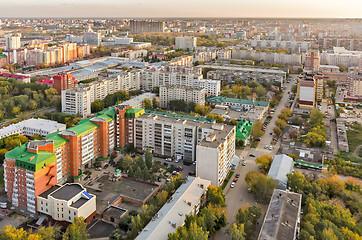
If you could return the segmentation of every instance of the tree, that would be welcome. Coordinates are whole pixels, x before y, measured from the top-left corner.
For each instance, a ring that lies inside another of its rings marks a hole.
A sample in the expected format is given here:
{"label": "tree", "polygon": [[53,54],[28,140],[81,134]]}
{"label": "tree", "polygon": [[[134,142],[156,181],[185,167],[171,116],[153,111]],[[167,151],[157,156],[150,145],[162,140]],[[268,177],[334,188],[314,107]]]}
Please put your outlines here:
{"label": "tree", "polygon": [[163,190],[156,195],[157,203],[158,207],[161,207],[166,203],[168,195],[168,192],[164,190]]}
{"label": "tree", "polygon": [[287,125],[287,124],[284,120],[280,119],[277,119],[275,123],[276,127],[277,125],[282,131]]}
{"label": "tree", "polygon": [[340,72],[345,72],[346,71],[346,67],[342,64],[340,64],[338,65]]}
{"label": "tree", "polygon": [[254,205],[256,206],[247,207],[238,209],[238,211],[235,217],[237,226],[238,225],[243,225],[246,239],[250,239],[254,236],[256,225],[258,221],[258,220],[261,216],[261,209],[259,205]]}
{"label": "tree", "polygon": [[259,120],[257,120],[253,125],[251,129],[250,133],[252,140],[256,140],[257,139],[263,135],[262,126],[262,122]]}
{"label": "tree", "polygon": [[319,133],[312,132],[308,132],[306,137],[305,142],[308,146],[313,147],[322,147],[326,145],[326,138],[324,136],[317,134]]}
{"label": "tree", "polygon": [[81,240],[88,239],[89,235],[86,230],[87,224],[85,223],[85,219],[82,217],[75,217],[75,218],[72,224],[68,226],[68,227],[64,235],[63,236],[63,240]]}
{"label": "tree", "polygon": [[159,103],[156,98],[153,98],[152,103],[152,105],[153,109],[157,109],[159,105]]}
{"label": "tree", "polygon": [[298,193],[302,193],[303,189],[310,183],[307,183],[305,176],[298,171],[293,172],[295,173],[291,173],[287,174],[287,178],[288,180],[287,182],[288,186],[286,187],[292,191]]}
{"label": "tree", "polygon": [[252,92],[249,86],[245,86],[247,87],[243,88],[243,94],[245,94],[247,96],[252,94]]}
{"label": "tree", "polygon": [[187,105],[187,103],[183,100],[170,100],[168,104],[168,105],[171,110],[178,111],[184,111],[186,109]]}
{"label": "tree", "polygon": [[152,164],[152,156],[151,152],[149,148],[148,147],[145,153],[145,163],[149,170],[150,168],[151,170]]}
{"label": "tree", "polygon": [[152,109],[152,103],[150,99],[146,98],[142,101],[142,103],[144,108],[149,110]]}
{"label": "tree", "polygon": [[254,90],[258,97],[260,97],[265,96],[266,91],[264,87],[260,85],[258,85]]}
{"label": "tree", "polygon": [[313,109],[310,114],[310,118],[309,123],[310,124],[312,128],[320,125],[324,122],[323,119],[324,115],[317,109]]}
{"label": "tree", "polygon": [[20,107],[13,107],[11,111],[14,116],[15,116],[20,113],[21,110]]}
{"label": "tree", "polygon": [[194,112],[199,114],[203,116],[206,115],[207,112],[210,111],[211,107],[210,109],[210,106],[206,106],[196,105],[194,108]]}
{"label": "tree", "polygon": [[281,136],[279,135],[283,132],[282,131],[277,125],[276,127],[274,127],[273,131],[277,136]]}
{"label": "tree", "polygon": [[29,238],[27,233],[23,228],[17,229],[14,227],[10,225],[7,225],[2,228],[0,236],[0,239],[5,240],[21,240]]}
{"label": "tree", "polygon": [[332,197],[343,191],[345,189],[345,185],[344,181],[338,178],[338,176],[334,175],[334,176],[326,178],[320,180],[319,183],[322,189],[331,197]]}
{"label": "tree", "polygon": [[247,182],[250,181],[246,179],[249,177],[247,173],[245,180],[248,184],[250,187],[251,191],[255,193],[255,197],[260,201],[265,202],[269,202],[275,188],[277,187],[278,183],[271,177],[269,177],[263,174],[258,175],[253,181]]}
{"label": "tree", "polygon": [[294,125],[301,126],[303,123],[304,122],[302,117],[300,115],[297,115],[293,116],[290,120],[291,124]]}
{"label": "tree", "polygon": [[0,163],[1,165],[4,161],[5,157],[5,154],[9,151],[6,149],[0,149]]}
{"label": "tree", "polygon": [[97,100],[92,103],[91,104],[91,112],[94,113],[101,111],[104,109],[104,102],[101,100]]}
{"label": "tree", "polygon": [[234,224],[228,226],[227,230],[226,228],[226,233],[228,234],[230,238],[228,239],[233,240],[243,240],[247,239],[245,237],[246,235],[244,231],[244,226],[242,223],[241,225],[237,224],[234,223]]}
{"label": "tree", "polygon": [[224,122],[224,118],[223,120],[222,115],[221,117],[219,113],[218,116],[217,114],[215,118],[217,123],[223,123]]}
{"label": "tree", "polygon": [[258,164],[259,169],[261,169],[265,171],[266,172],[268,172],[270,168],[271,164],[273,160],[273,159],[270,155],[266,154],[262,155],[260,157],[256,158],[255,162]]}
{"label": "tree", "polygon": [[210,185],[208,188],[206,198],[207,203],[215,204],[219,205],[223,207],[225,206],[225,196],[223,193],[222,189],[219,187],[214,186]]}
{"label": "tree", "polygon": [[133,159],[128,155],[127,155],[123,158],[122,163],[122,169],[126,171],[129,170],[129,169],[133,162]]}

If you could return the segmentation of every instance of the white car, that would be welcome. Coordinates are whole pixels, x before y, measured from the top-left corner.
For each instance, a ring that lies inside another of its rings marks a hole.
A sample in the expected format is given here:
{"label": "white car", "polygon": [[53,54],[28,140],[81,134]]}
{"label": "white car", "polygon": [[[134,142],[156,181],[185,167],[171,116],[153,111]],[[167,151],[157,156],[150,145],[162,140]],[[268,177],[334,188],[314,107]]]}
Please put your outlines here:
{"label": "white car", "polygon": [[181,159],[175,159],[175,163],[178,163],[180,160]]}
{"label": "white car", "polygon": [[269,150],[272,150],[274,148],[271,146],[269,146]]}
{"label": "white car", "polygon": [[266,145],[265,144],[264,149],[268,149],[268,145]]}
{"label": "white car", "polygon": [[232,182],[230,186],[232,188],[236,187],[235,186],[235,182]]}
{"label": "white car", "polygon": [[170,158],[166,158],[165,161],[172,162],[172,159]]}

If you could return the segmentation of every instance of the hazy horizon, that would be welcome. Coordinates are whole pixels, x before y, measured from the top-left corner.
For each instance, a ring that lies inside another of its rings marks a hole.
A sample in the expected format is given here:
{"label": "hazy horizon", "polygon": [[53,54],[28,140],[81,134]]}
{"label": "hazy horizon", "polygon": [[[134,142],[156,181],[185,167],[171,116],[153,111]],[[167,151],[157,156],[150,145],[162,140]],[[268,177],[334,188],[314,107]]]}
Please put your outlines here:
{"label": "hazy horizon", "polygon": [[58,17],[71,18],[97,18],[101,17],[118,18],[362,18],[362,1],[358,0],[348,0],[344,1],[342,6],[341,1],[315,0],[296,1],[278,0],[271,1],[265,0],[254,0],[253,2],[242,0],[227,0],[222,2],[214,0],[203,0],[197,1],[185,0],[181,2],[172,2],[165,0],[155,0],[152,2],[144,0],[133,1],[129,0],[105,0],[101,1],[91,0],[80,0],[76,1],[68,0],[54,0],[50,2],[45,0],[35,0],[30,2],[26,0],[17,0],[16,2],[2,3],[1,12],[1,18],[14,18],[18,17],[23,18],[29,17],[34,18],[54,18]]}

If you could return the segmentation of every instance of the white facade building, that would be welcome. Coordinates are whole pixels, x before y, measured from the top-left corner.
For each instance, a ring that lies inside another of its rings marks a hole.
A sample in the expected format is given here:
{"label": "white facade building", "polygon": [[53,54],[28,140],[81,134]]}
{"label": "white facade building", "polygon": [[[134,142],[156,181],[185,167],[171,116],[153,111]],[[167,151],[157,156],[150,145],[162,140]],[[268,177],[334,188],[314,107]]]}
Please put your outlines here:
{"label": "white facade building", "polygon": [[182,36],[180,37],[176,37],[175,40],[176,49],[180,48],[186,50],[190,50],[190,51],[196,48],[197,46],[197,37],[186,36]]}
{"label": "white facade building", "polygon": [[64,124],[58,123],[58,122],[45,119],[36,119],[32,118],[15,124],[11,124],[10,126],[0,129],[0,139],[16,134],[28,136],[33,136],[34,134],[38,134],[42,136],[45,136],[51,133],[64,130],[66,129],[66,125]]}
{"label": "white facade building", "polygon": [[21,39],[21,34],[7,34],[3,37],[5,37],[5,50],[12,50],[19,49],[21,46],[20,37]]}
{"label": "white facade building", "polygon": [[235,127],[228,125],[217,125],[213,131],[207,134],[205,138],[196,146],[196,176],[205,179],[210,180],[212,185],[221,186],[226,177],[229,172],[232,161],[235,155]]}
{"label": "white facade building", "polygon": [[91,113],[91,103],[97,100],[103,100],[107,95],[115,93],[122,90],[127,91],[136,90],[140,90],[140,72],[134,71],[130,72],[123,72],[116,75],[93,82],[86,84],[80,84],[73,88],[62,91],[62,112],[70,114],[79,115],[83,117],[89,116]]}
{"label": "white facade building", "polygon": [[80,184],[74,183],[69,183],[62,186],[57,185],[53,187],[41,194],[37,198],[37,211],[43,214],[50,216],[57,221],[64,221],[72,223],[76,217],[83,217],[89,221],[87,218],[95,216],[96,208],[96,196],[87,192]]}
{"label": "white facade building", "polygon": [[300,65],[301,63],[301,56],[298,54],[290,54],[276,53],[262,52],[258,52],[251,50],[241,50],[233,49],[232,54],[232,58],[235,59],[244,59],[249,57],[253,57],[254,58],[258,61],[263,61],[269,63],[274,63],[286,65]]}
{"label": "white facade building", "polygon": [[205,89],[205,94],[209,96],[219,96],[221,89],[221,84],[220,80],[214,80],[202,79],[194,82],[194,86],[197,87]]}
{"label": "white facade building", "polygon": [[296,52],[305,51],[310,48],[311,43],[309,42],[295,41],[284,41],[266,40],[251,40],[250,42],[250,46],[255,49],[278,49],[282,47],[287,49],[291,51],[292,52]]}
{"label": "white facade building", "polygon": [[188,87],[177,85],[173,85],[175,86],[161,86],[159,91],[160,97],[160,107],[165,108],[168,106],[169,101],[174,100],[184,100],[186,103],[193,102],[196,104],[203,106],[205,105],[205,89],[197,87]]}

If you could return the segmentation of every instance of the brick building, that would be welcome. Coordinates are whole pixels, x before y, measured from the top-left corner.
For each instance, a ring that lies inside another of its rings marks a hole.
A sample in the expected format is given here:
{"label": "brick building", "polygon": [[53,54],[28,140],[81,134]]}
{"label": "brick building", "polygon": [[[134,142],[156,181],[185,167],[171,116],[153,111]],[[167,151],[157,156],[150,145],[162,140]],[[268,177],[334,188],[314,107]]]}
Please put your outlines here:
{"label": "brick building", "polygon": [[61,91],[75,87],[76,83],[77,83],[75,79],[71,73],[69,73],[63,72],[65,73],[60,73],[56,75],[53,77],[54,87],[57,91],[59,96],[60,94],[61,96]]}

